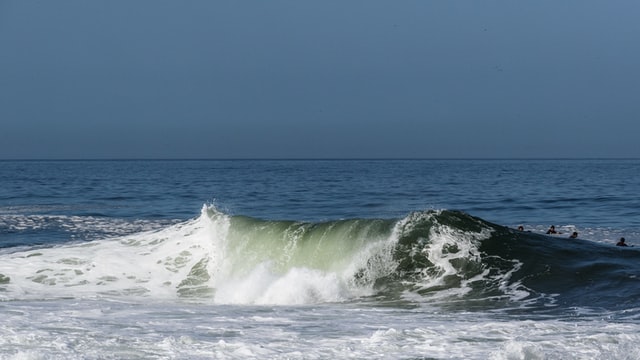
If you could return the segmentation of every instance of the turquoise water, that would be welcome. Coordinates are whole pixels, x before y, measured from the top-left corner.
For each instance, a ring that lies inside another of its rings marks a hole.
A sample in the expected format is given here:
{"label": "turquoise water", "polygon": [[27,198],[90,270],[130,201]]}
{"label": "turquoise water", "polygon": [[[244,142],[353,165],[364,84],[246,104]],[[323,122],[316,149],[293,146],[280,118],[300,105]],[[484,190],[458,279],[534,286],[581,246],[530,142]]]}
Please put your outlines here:
{"label": "turquoise water", "polygon": [[[523,359],[552,358],[640,358],[636,345],[640,328],[639,306],[640,186],[636,179],[640,165],[639,160],[319,160],[133,161],[2,161],[0,167],[0,306],[6,319],[0,326],[0,358],[396,358]],[[551,236],[543,234],[551,223],[562,233]],[[622,235],[632,247],[624,248],[613,246]],[[579,233],[578,239],[567,239],[573,230]]]}

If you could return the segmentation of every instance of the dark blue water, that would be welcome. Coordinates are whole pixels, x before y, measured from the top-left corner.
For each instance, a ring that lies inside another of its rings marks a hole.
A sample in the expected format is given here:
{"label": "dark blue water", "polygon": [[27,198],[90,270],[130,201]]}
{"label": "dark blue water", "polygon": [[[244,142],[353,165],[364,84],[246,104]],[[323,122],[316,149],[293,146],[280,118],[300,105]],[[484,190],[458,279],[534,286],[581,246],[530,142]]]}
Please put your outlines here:
{"label": "dark blue water", "polygon": [[[384,218],[404,216],[410,211],[429,209],[457,209],[493,222],[506,225],[523,224],[540,225],[553,224],[570,224],[587,228],[607,228],[635,231],[640,227],[640,160],[346,160],[309,161],[295,160],[259,161],[244,160],[236,161],[0,161],[0,214],[90,216],[135,220],[182,220],[197,216],[203,203],[211,203],[231,214],[240,214],[266,219],[320,220],[350,218]],[[0,227],[0,243],[8,241],[7,227]],[[12,233],[11,242],[19,242],[22,234]]]}

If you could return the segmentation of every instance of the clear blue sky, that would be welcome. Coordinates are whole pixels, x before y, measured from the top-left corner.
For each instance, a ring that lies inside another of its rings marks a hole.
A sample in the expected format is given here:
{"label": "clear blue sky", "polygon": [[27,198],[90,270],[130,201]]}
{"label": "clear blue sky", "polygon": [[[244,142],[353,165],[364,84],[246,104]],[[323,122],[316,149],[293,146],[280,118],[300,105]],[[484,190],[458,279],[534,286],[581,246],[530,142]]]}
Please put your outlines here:
{"label": "clear blue sky", "polygon": [[636,1],[441,1],[419,0],[395,1],[366,0],[344,1],[199,1],[138,0],[134,1],[0,1],[0,159],[63,158],[455,158],[640,157],[640,3]]}

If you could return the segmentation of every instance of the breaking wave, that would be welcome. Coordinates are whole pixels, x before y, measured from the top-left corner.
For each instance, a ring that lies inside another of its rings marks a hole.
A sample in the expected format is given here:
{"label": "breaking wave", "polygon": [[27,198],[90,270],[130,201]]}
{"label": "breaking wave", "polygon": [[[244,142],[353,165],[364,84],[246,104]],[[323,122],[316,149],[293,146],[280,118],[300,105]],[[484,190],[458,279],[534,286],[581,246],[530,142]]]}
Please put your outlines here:
{"label": "breaking wave", "polygon": [[73,297],[138,297],[162,300],[180,298],[190,301],[220,304],[309,304],[329,302],[370,301],[380,303],[426,303],[455,308],[470,309],[540,307],[540,309],[585,306],[612,309],[634,307],[633,303],[640,295],[637,265],[640,255],[636,249],[622,249],[594,242],[552,238],[534,233],[519,232],[458,211],[445,210],[412,212],[402,219],[350,219],[320,222],[271,221],[220,212],[214,206],[204,206],[199,217],[162,228],[86,242],[7,251],[0,254],[0,300]]}

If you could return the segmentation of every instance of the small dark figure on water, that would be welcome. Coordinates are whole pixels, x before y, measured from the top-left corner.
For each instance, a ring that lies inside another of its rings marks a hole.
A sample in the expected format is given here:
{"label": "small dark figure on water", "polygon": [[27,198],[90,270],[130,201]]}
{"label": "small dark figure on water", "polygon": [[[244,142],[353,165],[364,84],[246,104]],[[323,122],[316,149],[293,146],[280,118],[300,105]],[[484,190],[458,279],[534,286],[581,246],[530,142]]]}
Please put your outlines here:
{"label": "small dark figure on water", "polygon": [[616,246],[621,246],[625,247],[628,246],[625,242],[625,238],[624,237],[620,238],[620,239],[618,243],[616,243]]}
{"label": "small dark figure on water", "polygon": [[578,237],[578,233],[576,232],[574,232],[568,237],[572,239],[576,239]]}
{"label": "small dark figure on water", "polygon": [[518,231],[524,231],[524,227],[521,225],[517,227]]}
{"label": "small dark figure on water", "polygon": [[546,234],[557,234],[557,230],[556,232],[555,227],[554,225],[551,225],[549,229],[547,230]]}

